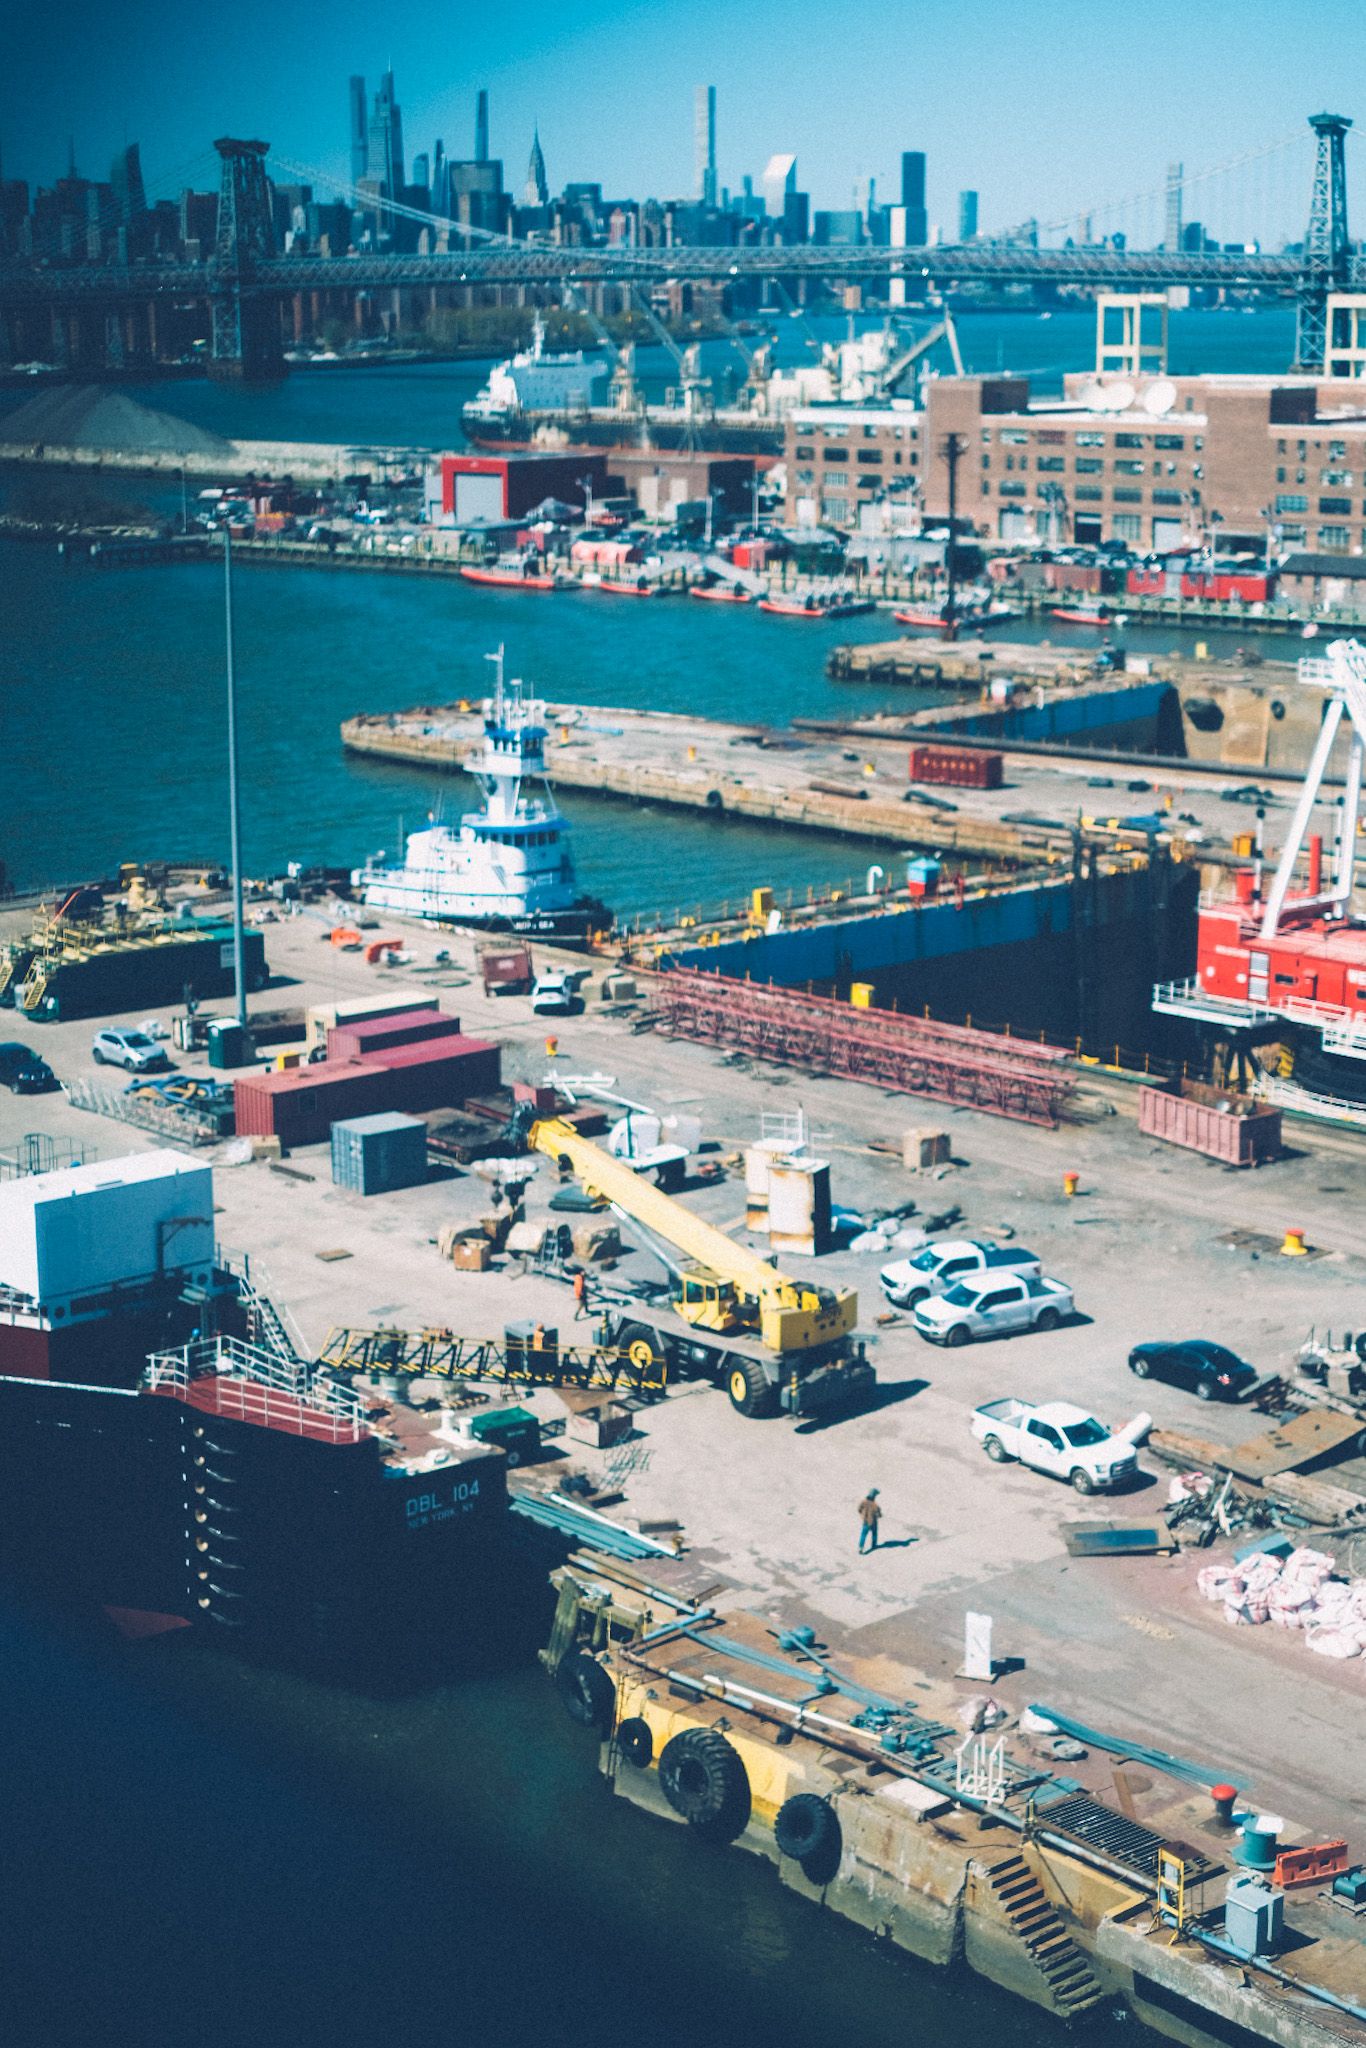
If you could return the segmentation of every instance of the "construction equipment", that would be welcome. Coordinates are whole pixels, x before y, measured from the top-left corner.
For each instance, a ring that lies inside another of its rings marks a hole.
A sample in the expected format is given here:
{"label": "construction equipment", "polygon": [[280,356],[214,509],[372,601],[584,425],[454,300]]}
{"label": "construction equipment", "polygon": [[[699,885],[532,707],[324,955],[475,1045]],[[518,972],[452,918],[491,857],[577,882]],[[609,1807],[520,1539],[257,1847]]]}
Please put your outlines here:
{"label": "construction equipment", "polygon": [[446,1329],[408,1330],[383,1327],[372,1329],[336,1328],[327,1336],[316,1365],[330,1373],[395,1375],[476,1380],[502,1384],[628,1391],[647,1396],[663,1395],[666,1382],[666,1363],[659,1353],[601,1343],[562,1347],[554,1330],[513,1328],[501,1338],[463,1338]]}
{"label": "construction equipment", "polygon": [[806,1413],[871,1389],[875,1377],[861,1345],[851,1341],[857,1318],[857,1293],[791,1279],[754,1251],[740,1245],[559,1118],[532,1123],[526,1141],[604,1200],[659,1258],[671,1276],[671,1305],[606,1310],[610,1338],[633,1355],[656,1357],[662,1366],[714,1378],[725,1385],[735,1409],[751,1417],[775,1412]]}

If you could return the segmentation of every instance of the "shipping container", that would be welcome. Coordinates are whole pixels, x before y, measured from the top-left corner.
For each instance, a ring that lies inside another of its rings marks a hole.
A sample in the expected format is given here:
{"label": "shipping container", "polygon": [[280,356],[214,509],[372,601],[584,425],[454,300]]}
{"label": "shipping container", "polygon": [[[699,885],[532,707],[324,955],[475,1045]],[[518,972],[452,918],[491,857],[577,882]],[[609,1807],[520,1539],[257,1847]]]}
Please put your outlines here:
{"label": "shipping container", "polygon": [[995,751],[934,744],[916,744],[909,750],[909,777],[912,781],[973,788],[992,789],[1001,787],[1003,776],[1003,755]]}
{"label": "shipping container", "polygon": [[469,1096],[500,1086],[500,1050],[495,1045],[457,1034],[389,1049],[366,1059],[363,1066],[385,1072],[389,1077],[389,1089],[384,1106],[411,1111],[460,1106]]}
{"label": "shipping container", "polygon": [[325,1141],[334,1121],[394,1107],[394,1084],[385,1067],[347,1060],[241,1077],[233,1085],[238,1136],[277,1136],[285,1146]]}
{"label": "shipping container", "polygon": [[393,1112],[385,1112],[337,1122],[332,1125],[331,1148],[332,1177],[335,1184],[366,1196],[423,1184],[427,1175],[427,1128],[423,1120]]}
{"label": "shipping container", "polygon": [[0,1183],[0,1284],[47,1306],[115,1287],[136,1285],[169,1273],[191,1275],[199,1285],[208,1285],[214,1254],[213,1179],[211,1167],[191,1162],[175,1151],[161,1149],[117,1160],[71,1167]]}
{"label": "shipping container", "polygon": [[830,1167],[827,1162],[797,1159],[784,1155],[771,1158],[768,1171],[767,1224],[770,1247],[776,1253],[803,1256],[818,1256],[828,1251],[831,1243]]}
{"label": "shipping container", "polygon": [[460,1019],[443,1014],[435,1005],[393,1017],[341,1022],[327,1031],[328,1058],[363,1058],[395,1046],[460,1034]]}
{"label": "shipping container", "polygon": [[1050,562],[1044,566],[1044,583],[1047,588],[1054,591],[1071,591],[1099,595],[1107,589],[1106,572],[1099,564],[1083,564],[1067,562]]}
{"label": "shipping container", "polygon": [[521,944],[511,944],[500,947],[492,946],[479,948],[478,957],[485,992],[499,995],[529,992],[533,981],[532,957],[529,948]]}
{"label": "shipping container", "polygon": [[1257,1165],[1281,1156],[1281,1111],[1244,1096],[1194,1081],[1166,1086],[1143,1085],[1139,1091],[1139,1132],[1236,1166]]}
{"label": "shipping container", "polygon": [[427,1012],[433,1007],[427,997],[404,1000],[368,998],[328,1004],[310,1006],[305,1017],[305,1037],[310,1050],[326,1046],[328,1031],[333,1028],[372,1020],[387,1019]]}

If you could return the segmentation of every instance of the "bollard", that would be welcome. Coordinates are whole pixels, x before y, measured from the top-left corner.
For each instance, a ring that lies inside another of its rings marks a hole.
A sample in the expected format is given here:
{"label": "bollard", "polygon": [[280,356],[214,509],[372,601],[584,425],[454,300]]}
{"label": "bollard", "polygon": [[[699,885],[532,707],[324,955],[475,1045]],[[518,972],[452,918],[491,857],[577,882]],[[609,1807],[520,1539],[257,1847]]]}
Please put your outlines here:
{"label": "bollard", "polygon": [[1210,1795],[1214,1811],[1214,1824],[1221,1829],[1231,1829],[1235,1825],[1233,1809],[1238,1795],[1235,1787],[1220,1783],[1210,1788]]}
{"label": "bollard", "polygon": [[1305,1233],[1303,1227],[1286,1227],[1283,1243],[1280,1248],[1281,1255],[1292,1257],[1306,1256],[1308,1249],[1305,1240]]}
{"label": "bollard", "polygon": [[545,1040],[545,1057],[553,1058],[558,1056],[558,1038],[553,1036],[548,1036]]}
{"label": "bollard", "polygon": [[1080,1176],[1078,1172],[1070,1171],[1063,1174],[1063,1193],[1066,1198],[1074,1198],[1078,1191]]}

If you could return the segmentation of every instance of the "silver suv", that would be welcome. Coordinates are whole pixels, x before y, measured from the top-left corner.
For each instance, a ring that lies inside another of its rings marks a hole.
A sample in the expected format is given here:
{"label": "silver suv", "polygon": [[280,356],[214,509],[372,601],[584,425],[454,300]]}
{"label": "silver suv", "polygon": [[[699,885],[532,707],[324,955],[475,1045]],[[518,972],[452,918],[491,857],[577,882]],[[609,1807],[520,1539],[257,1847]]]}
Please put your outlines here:
{"label": "silver suv", "polygon": [[111,1028],[97,1032],[92,1045],[92,1055],[95,1063],[117,1065],[136,1073],[153,1072],[170,1069],[171,1063],[163,1047],[140,1030],[126,1028]]}

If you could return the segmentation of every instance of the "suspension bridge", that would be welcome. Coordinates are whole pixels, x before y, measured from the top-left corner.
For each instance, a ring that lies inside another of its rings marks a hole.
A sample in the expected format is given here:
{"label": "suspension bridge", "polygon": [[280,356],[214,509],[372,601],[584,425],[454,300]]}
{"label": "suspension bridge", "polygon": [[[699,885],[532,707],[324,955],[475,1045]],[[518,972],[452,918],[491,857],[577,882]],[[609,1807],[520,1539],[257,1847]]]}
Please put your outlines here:
{"label": "suspension bridge", "polygon": [[[360,250],[344,257],[278,252],[275,242],[265,142],[224,138],[214,145],[220,173],[215,245],[202,262],[65,263],[48,256],[0,262],[0,347],[14,359],[41,322],[63,360],[81,324],[119,323],[135,308],[145,308],[151,330],[158,301],[207,302],[211,312],[211,368],[218,376],[265,379],[283,374],[280,304],[299,294],[468,293],[482,287],[525,286],[563,292],[581,288],[775,280],[804,293],[809,284],[903,283],[910,302],[965,287],[1050,286],[1096,291],[1161,291],[1176,287],[1294,297],[1298,308],[1296,367],[1322,367],[1327,299],[1332,292],[1366,288],[1366,260],[1355,256],[1348,241],[1345,164],[1346,117],[1321,113],[1293,135],[1191,175],[1174,165],[1165,184],[1130,198],[970,242],[914,248],[876,244],[700,245],[634,240],[593,246],[521,239],[474,228],[366,193],[277,155],[273,167],[284,177],[334,188],[373,215],[416,224],[418,248],[401,254]],[[1188,200],[1197,193],[1227,194],[1234,179],[1268,210],[1273,200],[1272,166],[1288,167],[1306,143],[1313,147],[1313,177],[1303,249],[1293,254],[1267,252],[1251,240],[1236,248],[1183,247],[1180,229]],[[1152,216],[1161,206],[1162,246],[1142,246],[1124,230],[1093,240],[1097,223]]]}

